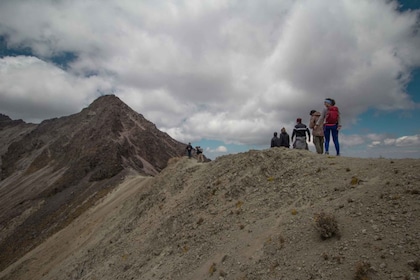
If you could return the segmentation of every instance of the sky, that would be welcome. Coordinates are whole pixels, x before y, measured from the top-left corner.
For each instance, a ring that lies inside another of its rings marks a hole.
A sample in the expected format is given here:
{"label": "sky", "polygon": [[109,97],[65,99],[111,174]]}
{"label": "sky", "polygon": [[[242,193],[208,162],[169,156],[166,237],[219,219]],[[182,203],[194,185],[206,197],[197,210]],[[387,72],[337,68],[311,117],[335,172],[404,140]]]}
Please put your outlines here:
{"label": "sky", "polygon": [[[1,0],[0,5],[0,113],[32,123],[78,113],[101,95],[113,94],[176,140],[204,147],[204,154],[211,159],[224,155],[269,148],[272,135],[284,126],[291,136],[297,118],[308,124],[310,110],[323,110],[323,100],[328,97],[334,98],[341,112],[342,128],[339,135],[342,157],[420,158],[420,0],[390,0],[202,0],[141,0],[76,0],[72,1],[56,0]],[[314,145],[309,143],[310,150],[315,151]]]}

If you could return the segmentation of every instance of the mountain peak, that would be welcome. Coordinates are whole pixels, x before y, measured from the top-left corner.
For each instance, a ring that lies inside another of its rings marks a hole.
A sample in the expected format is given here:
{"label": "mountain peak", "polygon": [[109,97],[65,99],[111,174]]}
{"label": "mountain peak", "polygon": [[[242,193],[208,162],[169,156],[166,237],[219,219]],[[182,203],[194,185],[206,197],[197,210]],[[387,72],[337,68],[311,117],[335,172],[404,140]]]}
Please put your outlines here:
{"label": "mountain peak", "polygon": [[101,96],[96,99],[90,104],[88,108],[92,109],[99,108],[103,108],[109,106],[126,106],[128,107],[121,99],[116,96],[112,94],[108,95],[105,95]]}
{"label": "mountain peak", "polygon": [[[186,145],[173,139],[169,135],[157,129],[155,125],[136,112],[114,95],[100,97],[79,113],[69,116],[47,120],[25,131],[24,135],[12,143],[2,143],[1,158],[0,189],[4,190],[3,202],[0,207],[0,225],[7,222],[13,216],[18,216],[31,208],[41,206],[22,222],[15,230],[11,230],[11,235],[1,240],[0,247],[0,263],[5,264],[13,259],[7,256],[17,256],[26,251],[14,252],[15,248],[20,247],[30,249],[37,244],[33,242],[30,232],[35,232],[41,241],[73,219],[81,212],[74,209],[84,209],[110,191],[116,183],[129,173],[154,176],[166,167],[169,159],[183,155]],[[10,129],[18,127],[6,126],[0,133],[7,134]]]}

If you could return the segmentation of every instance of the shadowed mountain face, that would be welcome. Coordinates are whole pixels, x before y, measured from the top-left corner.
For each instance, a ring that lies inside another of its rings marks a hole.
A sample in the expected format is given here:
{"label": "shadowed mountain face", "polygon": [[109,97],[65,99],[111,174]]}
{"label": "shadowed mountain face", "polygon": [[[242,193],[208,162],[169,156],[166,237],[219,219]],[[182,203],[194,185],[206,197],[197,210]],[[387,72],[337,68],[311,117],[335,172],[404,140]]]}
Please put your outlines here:
{"label": "shadowed mountain face", "polygon": [[157,129],[155,125],[130,108],[114,95],[100,97],[78,114],[44,121],[38,125],[27,124],[22,121],[13,121],[5,115],[0,116],[1,165],[0,198],[0,270],[41,242],[47,237],[67,225],[112,189],[129,172],[147,175],[156,175],[166,166],[169,158],[181,156],[185,151],[185,144],[179,142]]}

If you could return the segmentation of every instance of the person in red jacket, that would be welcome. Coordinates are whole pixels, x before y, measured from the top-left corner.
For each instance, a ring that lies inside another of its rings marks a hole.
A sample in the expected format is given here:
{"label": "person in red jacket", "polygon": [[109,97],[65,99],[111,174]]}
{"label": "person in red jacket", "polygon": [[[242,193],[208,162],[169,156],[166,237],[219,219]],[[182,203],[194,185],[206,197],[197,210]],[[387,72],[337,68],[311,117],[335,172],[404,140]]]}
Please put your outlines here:
{"label": "person in red jacket", "polygon": [[324,102],[325,107],[317,123],[314,128],[316,129],[317,127],[322,125],[322,121],[324,123],[323,128],[324,126],[325,148],[325,154],[329,154],[329,148],[330,136],[332,136],[336,151],[336,155],[339,156],[340,154],[340,147],[338,137],[338,133],[341,128],[341,124],[340,113],[337,106],[335,106],[335,100],[331,98],[327,98]]}

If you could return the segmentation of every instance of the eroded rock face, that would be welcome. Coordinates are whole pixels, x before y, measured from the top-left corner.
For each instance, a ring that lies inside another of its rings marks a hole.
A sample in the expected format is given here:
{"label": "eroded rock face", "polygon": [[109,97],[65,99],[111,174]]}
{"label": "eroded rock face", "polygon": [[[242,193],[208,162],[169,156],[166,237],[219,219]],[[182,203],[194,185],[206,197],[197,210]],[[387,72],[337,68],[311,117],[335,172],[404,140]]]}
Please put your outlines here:
{"label": "eroded rock face", "polygon": [[[0,140],[2,145],[1,158],[0,194],[2,201],[0,208],[0,227],[7,230],[7,236],[1,236],[0,253],[1,268],[29,250],[41,241],[67,224],[104,195],[122,178],[127,170],[134,171],[140,174],[154,176],[167,166],[168,159],[184,154],[185,144],[179,142],[157,129],[155,125],[137,113],[115,96],[110,95],[99,98],[79,113],[64,117],[47,120],[37,125],[11,120],[8,116],[0,115]],[[21,215],[26,211],[32,213],[23,220]],[[13,219],[20,222],[9,223]]]}

